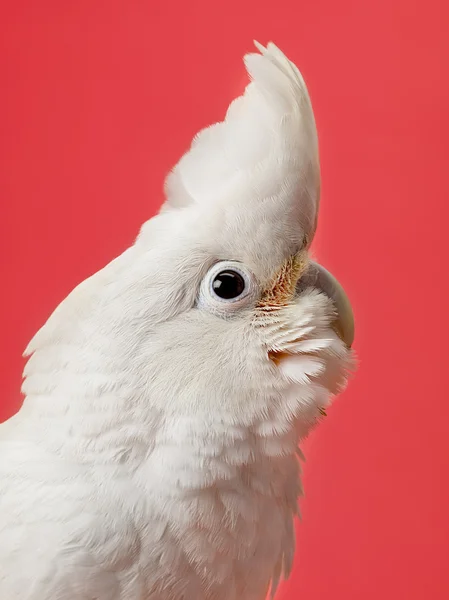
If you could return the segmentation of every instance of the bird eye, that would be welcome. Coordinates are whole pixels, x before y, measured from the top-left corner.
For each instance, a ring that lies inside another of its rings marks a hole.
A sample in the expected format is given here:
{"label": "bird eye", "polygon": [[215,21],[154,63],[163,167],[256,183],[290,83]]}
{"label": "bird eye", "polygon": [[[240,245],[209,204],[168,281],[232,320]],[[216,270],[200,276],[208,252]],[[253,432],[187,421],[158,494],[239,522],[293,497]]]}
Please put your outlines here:
{"label": "bird eye", "polygon": [[245,290],[245,279],[240,273],[234,270],[229,269],[219,272],[212,281],[212,289],[216,296],[225,300],[230,300],[238,298]]}
{"label": "bird eye", "polygon": [[246,305],[254,298],[256,289],[254,278],[251,272],[240,263],[229,261],[223,261],[214,265],[208,272],[201,285],[199,300],[198,304],[202,307],[216,312],[234,310]]}

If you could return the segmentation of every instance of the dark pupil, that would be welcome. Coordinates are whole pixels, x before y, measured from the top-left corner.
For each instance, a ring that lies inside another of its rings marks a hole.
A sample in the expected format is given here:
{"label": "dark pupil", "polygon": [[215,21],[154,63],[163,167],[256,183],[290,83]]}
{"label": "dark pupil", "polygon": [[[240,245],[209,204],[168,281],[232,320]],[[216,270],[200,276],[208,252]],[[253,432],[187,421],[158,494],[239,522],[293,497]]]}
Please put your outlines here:
{"label": "dark pupil", "polygon": [[214,291],[217,296],[223,299],[233,299],[241,295],[245,287],[245,282],[242,276],[234,271],[230,270],[220,272],[215,278],[212,285]]}

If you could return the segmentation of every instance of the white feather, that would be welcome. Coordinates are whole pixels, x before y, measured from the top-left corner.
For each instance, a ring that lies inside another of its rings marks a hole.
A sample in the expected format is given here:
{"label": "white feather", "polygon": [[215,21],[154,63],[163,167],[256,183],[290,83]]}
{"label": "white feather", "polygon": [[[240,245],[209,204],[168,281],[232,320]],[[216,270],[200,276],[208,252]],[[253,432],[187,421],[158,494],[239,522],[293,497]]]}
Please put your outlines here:
{"label": "white feather", "polygon": [[295,214],[295,225],[311,238],[315,230],[319,202],[320,176],[317,132],[307,87],[297,68],[287,59],[275,45],[270,43],[266,49],[256,44],[263,54],[250,54],[245,57],[245,64],[251,81],[244,94],[230,105],[225,120],[203,130],[193,141],[190,151],[185,154],[166,181],[167,206],[187,206],[192,203],[210,206],[224,203],[229,206],[230,201],[249,206],[254,212],[261,203],[272,201],[272,221],[276,212],[285,216],[293,210]]}

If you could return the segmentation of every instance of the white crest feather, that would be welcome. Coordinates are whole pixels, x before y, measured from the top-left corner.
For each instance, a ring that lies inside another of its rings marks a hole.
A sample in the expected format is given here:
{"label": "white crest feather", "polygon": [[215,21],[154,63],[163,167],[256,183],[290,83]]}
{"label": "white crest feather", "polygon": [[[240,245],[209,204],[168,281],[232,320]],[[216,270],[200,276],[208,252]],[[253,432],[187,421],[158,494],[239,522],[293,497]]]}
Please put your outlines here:
{"label": "white crest feather", "polygon": [[319,199],[320,176],[317,133],[312,107],[306,85],[299,71],[272,42],[265,48],[256,42],[260,54],[253,53],[245,57],[246,69],[251,80],[243,95],[232,102],[223,121],[205,129],[196,136],[189,151],[183,156],[166,181],[167,206],[173,208],[196,204],[204,206],[237,199],[255,203],[266,198],[279,198],[279,207],[282,211],[289,202],[301,206],[301,226],[311,239],[315,230]]}

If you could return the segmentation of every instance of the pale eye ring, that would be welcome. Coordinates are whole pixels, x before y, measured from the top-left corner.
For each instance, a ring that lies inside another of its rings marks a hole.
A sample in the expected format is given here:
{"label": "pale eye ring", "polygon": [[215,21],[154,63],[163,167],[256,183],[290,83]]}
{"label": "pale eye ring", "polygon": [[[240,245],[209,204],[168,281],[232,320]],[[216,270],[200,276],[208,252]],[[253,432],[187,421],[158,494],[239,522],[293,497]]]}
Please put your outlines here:
{"label": "pale eye ring", "polygon": [[212,266],[206,275],[201,285],[199,301],[199,305],[204,308],[208,308],[212,310],[234,310],[248,304],[254,297],[256,288],[254,277],[250,271],[242,264],[235,261],[221,261]]}

